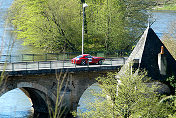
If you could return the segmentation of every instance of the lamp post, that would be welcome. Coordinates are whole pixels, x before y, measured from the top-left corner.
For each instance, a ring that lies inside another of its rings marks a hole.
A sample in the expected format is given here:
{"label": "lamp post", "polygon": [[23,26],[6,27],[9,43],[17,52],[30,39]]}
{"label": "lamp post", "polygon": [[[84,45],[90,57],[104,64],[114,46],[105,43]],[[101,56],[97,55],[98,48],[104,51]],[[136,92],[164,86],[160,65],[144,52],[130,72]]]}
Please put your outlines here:
{"label": "lamp post", "polygon": [[85,13],[84,12],[86,7],[87,7],[89,6],[85,3],[83,3],[83,17],[82,30],[82,54],[84,54],[84,48],[83,50],[84,46],[84,17]]}

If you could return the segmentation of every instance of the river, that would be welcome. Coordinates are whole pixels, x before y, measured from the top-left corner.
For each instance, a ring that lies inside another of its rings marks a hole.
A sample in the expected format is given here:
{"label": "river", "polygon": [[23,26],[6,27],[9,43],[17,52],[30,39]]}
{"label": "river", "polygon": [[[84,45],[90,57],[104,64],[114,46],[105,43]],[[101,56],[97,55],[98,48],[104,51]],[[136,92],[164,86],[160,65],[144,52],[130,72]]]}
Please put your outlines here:
{"label": "river", "polygon": [[[33,115],[33,111],[32,104],[30,101],[23,92],[19,89],[15,89],[6,93],[0,97],[0,118],[31,118]],[[19,45],[23,42],[19,41],[15,41],[15,40],[16,39],[7,32],[13,29],[6,27],[6,31],[4,27],[6,26],[5,23],[4,16],[7,10],[11,4],[13,0],[0,0],[0,42],[1,46],[0,50],[1,54],[10,54],[8,53],[15,54],[30,53],[35,53],[36,50],[33,50],[32,48],[25,46]],[[157,12],[152,12],[153,18],[156,20],[152,26],[151,26],[159,37],[161,38],[163,34],[164,33],[168,33],[168,27],[172,21],[176,20],[176,12],[170,11],[166,11],[162,12],[161,11]],[[79,103],[80,105],[78,109],[85,110],[86,110],[86,105],[84,102],[92,99],[92,97],[90,94],[90,89],[91,88],[87,89],[81,98]],[[10,45],[8,44],[12,44],[13,41],[14,43],[13,47],[11,51],[8,50]],[[96,88],[98,91],[96,83],[92,87],[92,88]]]}

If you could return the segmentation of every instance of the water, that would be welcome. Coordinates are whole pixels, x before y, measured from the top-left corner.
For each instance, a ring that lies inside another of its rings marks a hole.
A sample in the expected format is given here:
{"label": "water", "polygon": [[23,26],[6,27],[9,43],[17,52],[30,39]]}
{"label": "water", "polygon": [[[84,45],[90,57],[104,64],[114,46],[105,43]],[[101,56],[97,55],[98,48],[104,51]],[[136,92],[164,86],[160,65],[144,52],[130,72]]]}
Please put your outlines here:
{"label": "water", "polygon": [[[0,118],[31,118],[33,114],[32,104],[31,103],[27,96],[19,89],[15,89],[15,90],[10,91],[2,96],[0,98]],[[27,46],[25,46],[19,45],[23,42],[18,40],[16,42],[14,37],[10,35],[9,31],[13,29],[7,27],[7,31],[5,33],[4,25],[5,27],[5,22],[3,18],[3,14],[4,15],[6,10],[8,9],[11,4],[13,0],[0,0],[0,42],[1,46],[0,50],[1,54],[5,54],[9,53],[13,54],[32,53],[38,52],[38,50],[32,50],[34,49]],[[163,33],[168,33],[168,26],[172,21],[176,20],[176,12],[173,12],[167,11],[165,12],[153,12],[153,15],[156,20],[154,24],[151,26],[160,38],[161,38]],[[95,84],[85,91],[79,102],[80,107],[79,105],[78,109],[80,109],[83,111],[84,111],[86,110],[86,106],[85,102],[86,100],[86,103],[95,99],[90,93],[90,91],[92,88],[96,90],[98,90],[100,89],[96,87],[99,85]],[[12,51],[9,51],[8,49],[9,44],[11,43],[14,42],[14,45]]]}
{"label": "water", "polygon": [[161,12],[161,11],[159,12],[155,11],[151,14],[153,15],[153,19],[155,19],[155,21],[152,26],[151,26],[157,35],[161,38],[163,37],[161,36],[165,33],[168,33],[169,32],[169,28],[168,26],[174,21],[176,21],[176,11],[165,11]]}
{"label": "water", "polygon": [[2,96],[0,98],[0,118],[32,118],[33,112],[32,104],[29,99],[30,98],[27,98],[25,94],[19,89],[16,89],[12,90],[6,93]]}
{"label": "water", "polygon": [[77,109],[78,112],[86,112],[88,110],[88,106],[86,105],[89,105],[98,98],[91,93],[100,93],[102,91],[100,87],[99,88],[98,83],[95,83],[92,85],[87,89],[86,90],[81,97],[78,104],[79,107]]}
{"label": "water", "polygon": [[6,40],[9,39],[11,39],[10,36],[7,31],[11,30],[8,28],[5,29],[7,30],[6,32],[4,27],[8,27],[7,26],[5,22],[5,16],[3,15],[5,15],[7,10],[11,4],[12,2],[12,0],[6,0],[8,1],[2,0],[0,0],[0,37],[1,41],[0,39],[1,49],[0,47],[1,51],[1,54],[6,53],[7,53],[7,48],[6,48],[8,45],[10,40]]}
{"label": "water", "polygon": [[[0,118],[32,118],[33,114],[33,110],[32,105],[28,97],[19,89],[15,89],[6,93],[0,97]],[[10,30],[11,32],[12,28],[7,27],[5,23],[5,16],[4,16],[7,10],[11,4],[13,0],[0,0],[0,47],[1,45],[0,51],[1,55],[6,54],[19,52],[19,49],[22,48],[26,49],[25,47],[20,45],[21,43],[20,41],[16,42],[15,43],[12,51],[10,51],[8,47],[13,45],[8,45],[14,42],[14,39],[10,33]],[[4,28],[5,26],[6,28],[6,29]]]}

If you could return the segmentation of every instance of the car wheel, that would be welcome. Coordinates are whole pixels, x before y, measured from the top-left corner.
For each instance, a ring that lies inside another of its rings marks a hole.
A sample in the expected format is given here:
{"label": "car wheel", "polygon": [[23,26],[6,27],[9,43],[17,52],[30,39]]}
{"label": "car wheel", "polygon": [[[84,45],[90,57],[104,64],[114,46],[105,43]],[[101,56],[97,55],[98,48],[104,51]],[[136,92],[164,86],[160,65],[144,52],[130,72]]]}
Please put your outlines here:
{"label": "car wheel", "polygon": [[99,60],[98,63],[100,65],[102,65],[103,62],[101,61],[103,60]]}
{"label": "car wheel", "polygon": [[81,63],[81,65],[86,65],[86,61],[84,60],[82,60]]}

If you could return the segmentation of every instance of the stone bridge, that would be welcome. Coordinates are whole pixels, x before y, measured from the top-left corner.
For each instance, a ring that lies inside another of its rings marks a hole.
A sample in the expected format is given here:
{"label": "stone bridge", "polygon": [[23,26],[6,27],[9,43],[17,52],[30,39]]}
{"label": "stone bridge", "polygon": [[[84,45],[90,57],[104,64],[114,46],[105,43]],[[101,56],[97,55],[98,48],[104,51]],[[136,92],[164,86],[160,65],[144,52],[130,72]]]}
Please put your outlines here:
{"label": "stone bridge", "polygon": [[[62,105],[59,105],[60,108],[66,107],[65,114],[69,114],[70,112],[71,111],[76,110],[78,105],[79,100],[82,95],[87,88],[96,82],[95,78],[99,76],[104,75],[108,72],[112,71],[116,71],[120,68],[122,64],[117,64],[119,65],[96,65],[73,67],[67,67],[56,69],[41,69],[33,70],[29,69],[19,70],[13,71],[13,70],[4,72],[3,77],[2,84],[0,88],[0,96],[9,91],[14,89],[19,88],[30,98],[33,105],[34,111],[36,113],[48,113],[48,108],[54,108],[56,102],[57,94],[57,85],[61,86],[61,90],[60,97],[63,93],[65,95],[64,96],[62,100]],[[61,84],[61,83],[64,78],[63,84]],[[14,66],[13,66],[9,64],[14,69]],[[18,62],[18,67],[20,66]]]}
{"label": "stone bridge", "polygon": [[[129,63],[134,62],[133,68],[140,70],[146,70],[153,83],[159,84],[161,87],[158,92],[161,93],[173,94],[174,90],[167,81],[167,78],[172,76],[176,77],[176,62],[175,60],[164,45],[160,40],[152,29],[149,26],[144,33],[126,62],[125,63],[126,58],[119,59],[119,58],[107,60],[103,65],[90,65],[84,66],[70,65],[70,62],[66,63],[63,61],[38,62],[30,62],[12,63],[0,64],[1,78],[3,78],[2,83],[0,87],[0,95],[1,95],[13,89],[19,88],[26,93],[26,94],[31,100],[33,104],[34,111],[40,113],[47,113],[49,108],[54,108],[57,98],[58,92],[60,92],[60,95],[64,93],[64,96],[62,100],[62,105],[58,105],[61,109],[66,106],[65,114],[69,114],[71,110],[72,111],[77,109],[78,103],[80,98],[86,89],[90,86],[95,83],[98,76],[104,75],[108,72],[113,71],[117,71],[124,63],[124,65],[118,74],[117,78],[123,74],[127,67],[129,67]],[[61,87],[60,91],[57,90]]]}

